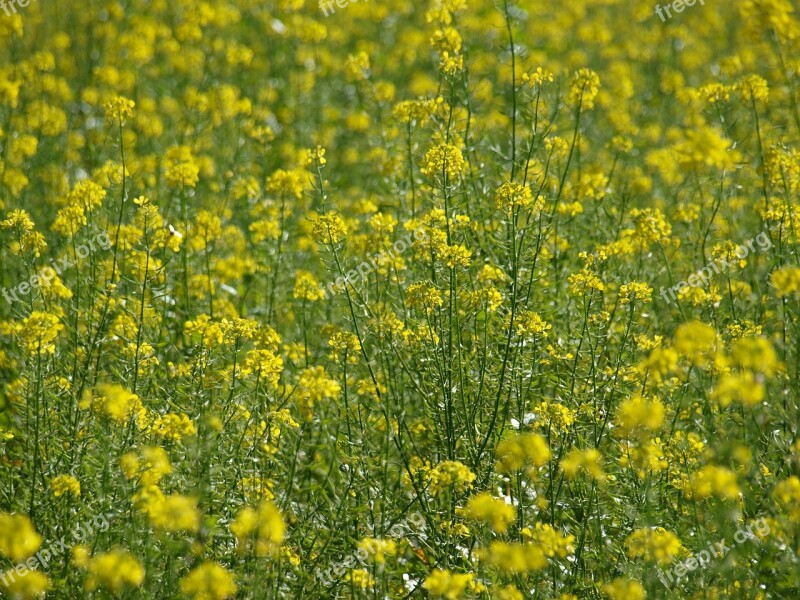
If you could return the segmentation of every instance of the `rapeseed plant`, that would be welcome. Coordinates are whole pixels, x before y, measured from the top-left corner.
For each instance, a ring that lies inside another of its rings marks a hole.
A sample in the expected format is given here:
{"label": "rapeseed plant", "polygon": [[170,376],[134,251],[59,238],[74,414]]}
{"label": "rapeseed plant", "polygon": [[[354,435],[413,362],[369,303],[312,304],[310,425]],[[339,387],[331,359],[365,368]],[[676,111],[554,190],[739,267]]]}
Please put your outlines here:
{"label": "rapeseed plant", "polygon": [[[496,598],[500,599],[795,598],[800,594],[800,396],[800,147],[800,13],[790,0],[700,3],[668,21],[655,18],[652,5],[610,0],[555,2],[461,0],[319,3],[311,0],[101,1],[91,4],[34,2],[0,17],[0,358],[0,596],[12,598]],[[728,539],[738,543],[697,569],[684,566]],[[747,545],[735,538],[753,523],[764,524]]]}

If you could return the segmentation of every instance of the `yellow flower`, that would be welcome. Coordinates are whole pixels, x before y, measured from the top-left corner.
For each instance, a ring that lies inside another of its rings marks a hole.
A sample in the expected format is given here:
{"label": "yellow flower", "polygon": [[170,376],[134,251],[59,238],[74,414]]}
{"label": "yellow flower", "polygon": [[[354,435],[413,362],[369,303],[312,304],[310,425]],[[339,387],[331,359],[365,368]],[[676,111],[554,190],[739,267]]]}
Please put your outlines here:
{"label": "yellow flower", "polygon": [[655,561],[662,565],[668,564],[682,551],[682,546],[677,536],[661,527],[637,529],[629,535],[625,543],[627,556],[634,559],[639,558]]}
{"label": "yellow flower", "polygon": [[693,497],[700,499],[706,499],[713,496],[723,500],[732,499],[736,499],[740,496],[741,491],[738,485],[735,473],[723,467],[709,465],[692,474],[690,481]]}
{"label": "yellow flower", "polygon": [[6,214],[6,219],[0,222],[0,229],[5,229],[14,230],[19,233],[23,234],[34,230],[35,224],[31,218],[30,213],[23,209],[15,209]]}
{"label": "yellow flower", "polygon": [[767,81],[762,77],[753,73],[743,78],[739,84],[743,100],[749,109],[751,103],[766,103],[769,96],[769,89]]}
{"label": "yellow flower", "polygon": [[489,565],[508,575],[528,573],[544,569],[548,563],[544,548],[537,544],[510,543],[499,541],[494,541],[486,548],[478,551],[478,556]]}
{"label": "yellow flower", "polygon": [[639,282],[632,282],[621,286],[619,292],[620,300],[620,304],[624,305],[632,303],[634,300],[638,300],[643,304],[649,304],[651,301],[652,293],[653,289],[645,283]]}
{"label": "yellow flower", "polygon": [[604,481],[606,477],[602,463],[602,456],[599,451],[593,448],[582,450],[574,447],[560,463],[560,467],[569,480],[575,478],[580,470],[584,471],[592,478],[598,481]]}
{"label": "yellow flower", "polygon": [[622,232],[626,237],[630,237],[637,247],[644,249],[649,247],[654,244],[665,244],[669,243],[671,231],[671,226],[662,212],[658,208],[652,209],[648,208],[642,209],[631,209],[630,216],[634,224],[634,230],[627,230]]}
{"label": "yellow flower", "polygon": [[464,508],[459,510],[460,514],[465,515],[477,521],[488,524],[494,532],[502,534],[506,532],[509,526],[513,523],[516,518],[516,508],[500,499],[492,497],[490,493],[481,493],[471,497]]}
{"label": "yellow flower", "polygon": [[152,525],[156,529],[169,532],[177,532],[181,531],[192,532],[199,531],[201,523],[201,514],[199,510],[197,498],[175,494],[165,497],[160,501],[149,505],[147,511]]}
{"label": "yellow flower", "polygon": [[800,478],[797,476],[792,476],[780,482],[774,487],[773,496],[776,500],[787,512],[789,518],[796,523],[800,520]]}
{"label": "yellow flower", "polygon": [[572,83],[570,87],[568,99],[570,104],[577,107],[581,110],[590,110],[594,108],[594,101],[599,92],[600,82],[598,75],[592,69],[584,68],[578,71],[574,74]]}
{"label": "yellow flower", "polygon": [[642,369],[647,373],[658,380],[660,380],[671,372],[674,371],[678,363],[678,353],[674,350],[670,348],[663,348],[657,347],[652,350],[646,359],[642,362]]}
{"label": "yellow flower", "polygon": [[537,67],[535,71],[531,73],[523,73],[522,77],[522,81],[532,87],[540,87],[554,81],[554,74],[551,72],[540,67]]}
{"label": "yellow flower", "polygon": [[736,341],[732,347],[732,356],[734,364],[743,369],[748,369],[771,376],[777,372],[780,366],[776,353],[769,341],[762,337],[748,337]]}
{"label": "yellow flower", "polygon": [[263,349],[249,351],[242,364],[241,371],[242,375],[249,375],[253,373],[257,374],[260,380],[268,382],[271,387],[276,388],[284,367],[283,361],[280,357],[275,355],[272,351]]}
{"label": "yellow flower", "polygon": [[604,292],[605,286],[599,277],[584,267],[580,272],[572,274],[568,276],[568,282],[570,286],[570,292],[576,296],[581,296],[592,291]]}
{"label": "yellow flower", "polygon": [[127,424],[130,418],[139,412],[142,408],[141,400],[137,395],[116,384],[101,384],[96,387],[96,394],[93,399],[92,406],[93,410],[106,415],[119,424]]}
{"label": "yellow flower", "polygon": [[497,447],[496,453],[498,460],[497,468],[500,473],[511,474],[528,467],[539,467],[547,463],[551,456],[550,449],[544,437],[536,433],[524,433],[515,435],[500,442]]}
{"label": "yellow flower", "polygon": [[492,596],[493,600],[524,600],[524,596],[518,589],[511,585],[497,589],[493,590],[493,594]]}
{"label": "yellow flower", "polygon": [[51,480],[50,483],[51,491],[56,498],[68,493],[74,496],[80,496],[81,492],[80,482],[75,478],[73,476],[64,474],[56,477]]}
{"label": "yellow flower", "polygon": [[457,53],[461,50],[462,44],[462,39],[457,30],[451,27],[444,27],[444,28],[436,30],[430,40],[430,45],[435,49],[441,51],[449,51]]}
{"label": "yellow flower", "polygon": [[325,158],[326,150],[322,147],[318,145],[313,149],[309,149],[307,152],[307,159],[306,161],[307,165],[316,165],[323,166],[327,163],[327,159]]}
{"label": "yellow flower", "polygon": [[440,249],[441,256],[445,264],[450,268],[454,268],[457,266],[468,267],[471,262],[471,251],[463,245],[447,245]]}
{"label": "yellow flower", "polygon": [[247,507],[241,510],[230,527],[231,532],[236,536],[238,548],[242,552],[246,550],[249,541],[253,541],[255,553],[259,556],[271,556],[277,553],[284,539],[285,527],[281,514],[272,502],[265,500],[255,509]]}
{"label": "yellow flower", "polygon": [[74,546],[71,551],[72,559],[72,563],[80,569],[87,569],[91,558],[89,547],[79,544]]}
{"label": "yellow flower", "polygon": [[521,530],[522,536],[538,548],[546,556],[551,558],[555,557],[564,558],[569,554],[574,551],[574,545],[575,537],[569,534],[564,536],[550,525],[539,522],[535,524],[533,529],[526,527]]}
{"label": "yellow flower", "polygon": [[314,222],[313,231],[316,241],[322,244],[337,244],[344,239],[347,233],[347,227],[345,221],[339,216],[335,214],[329,215],[322,215]]}
{"label": "yellow flower", "polygon": [[369,556],[373,558],[376,563],[381,564],[385,562],[385,555],[394,555],[397,549],[396,544],[393,540],[387,540],[372,538],[363,538],[358,544],[358,548],[364,550]]}
{"label": "yellow flower", "polygon": [[748,406],[754,406],[763,402],[766,396],[766,389],[763,380],[750,373],[732,373],[721,376],[711,394],[712,398],[718,402],[723,408],[728,406],[733,402],[738,402]]}
{"label": "yellow flower", "polygon": [[294,298],[313,302],[325,298],[325,293],[316,278],[308,271],[298,270],[295,276]]}
{"label": "yellow flower", "polygon": [[52,587],[49,577],[40,571],[30,570],[21,574],[17,571],[11,570],[5,573],[0,573],[0,584],[5,591],[4,596],[15,600],[30,600],[43,597]]}
{"label": "yellow flower", "polygon": [[640,582],[633,580],[629,580],[622,578],[618,578],[602,586],[603,593],[607,595],[612,600],[645,600],[645,590]]}
{"label": "yellow flower", "polygon": [[627,436],[633,433],[646,434],[659,429],[663,422],[665,410],[663,404],[658,400],[649,400],[637,395],[622,402],[619,407],[616,414],[616,423],[621,436]]}
{"label": "yellow flower", "polygon": [[552,329],[552,325],[548,323],[537,313],[527,310],[523,310],[518,314],[514,324],[515,332],[519,335],[531,338],[537,336],[544,338],[548,338],[548,331]]}
{"label": "yellow flower", "polygon": [[352,585],[354,588],[363,590],[371,588],[375,585],[375,580],[366,569],[349,569],[343,577],[346,586],[348,587]]}
{"label": "yellow flower", "polygon": [[434,598],[444,598],[448,600],[459,600],[464,597],[474,580],[475,576],[473,573],[461,574],[453,573],[447,570],[435,569],[425,580],[422,587],[429,592]]}
{"label": "yellow flower", "polygon": [[796,267],[787,266],[774,271],[771,276],[771,282],[779,298],[800,292],[800,268]]}
{"label": "yellow flower", "polygon": [[393,116],[402,123],[409,123],[416,122],[423,125],[444,103],[443,98],[439,97],[436,99],[428,99],[422,98],[418,100],[409,100],[398,102],[393,108]]}
{"label": "yellow flower", "polygon": [[88,574],[86,581],[86,590],[91,591],[99,589],[105,589],[115,594],[120,594],[125,588],[138,588],[144,580],[145,572],[141,564],[129,552],[119,549],[115,549],[108,552],[100,554],[90,559],[87,566]]}
{"label": "yellow flower", "polygon": [[190,247],[197,251],[206,249],[222,234],[222,221],[220,217],[206,210],[199,210],[190,228],[192,235]]}
{"label": "yellow flower", "polygon": [[623,453],[620,459],[620,464],[623,468],[636,467],[639,478],[644,479],[648,473],[657,473],[667,468],[668,464],[664,456],[664,451],[659,437],[649,440],[637,440],[636,442],[626,441],[620,445]]}
{"label": "yellow flower", "polygon": [[141,458],[135,453],[127,453],[120,458],[120,467],[126,479],[131,480],[138,478],[141,486],[154,486],[158,484],[164,476],[172,472],[172,468],[167,453],[163,448],[157,447],[146,447],[141,450]]}
{"label": "yellow flower", "polygon": [[180,580],[181,591],[186,595],[196,600],[224,600],[235,596],[238,589],[232,574],[220,565],[214,562],[207,561],[198,566]]}
{"label": "yellow flower", "polygon": [[406,301],[410,307],[426,311],[442,306],[443,299],[438,289],[428,282],[418,282],[410,285],[406,291]]}
{"label": "yellow flower", "polygon": [[0,513],[0,553],[16,563],[29,558],[39,549],[42,539],[27,516],[18,514]]}
{"label": "yellow flower", "polygon": [[127,118],[132,116],[135,105],[134,101],[128,98],[121,96],[114,96],[106,99],[104,105],[107,120],[112,124],[116,124],[120,121],[124,123]]}
{"label": "yellow flower", "polygon": [[152,430],[157,436],[166,438],[172,441],[180,441],[182,438],[194,435],[196,431],[195,425],[185,413],[176,414],[169,413],[158,417],[152,426]]}
{"label": "yellow flower", "polygon": [[178,188],[194,188],[199,180],[199,168],[195,163],[188,162],[184,163],[179,163],[173,166],[166,171],[165,176],[166,181],[170,186]]}
{"label": "yellow flower", "polygon": [[330,378],[324,367],[320,366],[306,368],[301,372],[297,386],[296,391],[302,411],[307,418],[311,418],[314,405],[325,399],[333,399],[339,396],[341,389],[340,384],[335,380]]}
{"label": "yellow flower", "polygon": [[526,207],[533,204],[533,195],[530,187],[521,185],[517,183],[508,182],[501,185],[495,193],[495,203],[498,208],[506,212],[510,212],[514,209],[520,207]]}
{"label": "yellow flower", "polygon": [[557,433],[565,432],[574,424],[577,411],[555,402],[542,402],[531,410],[536,417],[535,426],[537,427],[546,428],[550,431]]}
{"label": "yellow flower", "polygon": [[145,515],[150,518],[158,515],[165,500],[165,496],[161,490],[155,485],[142,485],[134,494],[132,499],[135,508],[139,510]]}
{"label": "yellow flower", "polygon": [[464,170],[465,162],[461,150],[456,146],[452,144],[441,144],[428,150],[423,160],[420,171],[424,174],[434,178],[446,177],[451,179],[456,177]]}
{"label": "yellow flower", "polygon": [[713,327],[699,321],[689,321],[678,326],[675,333],[673,347],[676,352],[685,357],[692,363],[699,366],[705,364],[712,359],[717,347],[717,332]]}
{"label": "yellow flower", "polygon": [[362,81],[368,79],[370,72],[370,61],[369,56],[366,52],[362,51],[352,55],[348,55],[345,65],[345,73],[348,81],[355,82]]}
{"label": "yellow flower", "polygon": [[39,352],[46,355],[55,353],[55,341],[59,334],[64,330],[64,326],[56,315],[35,310],[16,327],[17,336],[22,346],[28,354],[35,355]]}
{"label": "yellow flower", "polygon": [[288,196],[293,197],[298,200],[302,198],[304,186],[304,182],[309,178],[305,171],[297,170],[287,171],[282,169],[278,169],[267,179],[266,190],[274,196],[281,198]]}
{"label": "yellow flower", "polygon": [[507,281],[507,277],[500,267],[498,267],[491,264],[485,264],[481,269],[478,275],[478,280],[482,283],[495,283]]}
{"label": "yellow flower", "polygon": [[431,470],[429,474],[431,483],[430,486],[430,491],[433,496],[437,496],[443,492],[453,489],[457,492],[462,492],[471,487],[472,483],[477,477],[467,466],[460,462],[456,461],[444,461]]}

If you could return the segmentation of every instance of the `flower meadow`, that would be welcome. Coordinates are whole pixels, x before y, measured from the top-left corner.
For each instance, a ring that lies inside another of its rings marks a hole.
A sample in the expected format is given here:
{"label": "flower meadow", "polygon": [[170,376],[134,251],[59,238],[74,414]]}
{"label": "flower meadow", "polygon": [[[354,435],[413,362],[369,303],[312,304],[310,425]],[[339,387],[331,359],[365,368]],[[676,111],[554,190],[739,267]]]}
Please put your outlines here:
{"label": "flower meadow", "polygon": [[0,596],[18,599],[430,598],[435,599],[797,599],[800,595],[800,14],[791,0],[674,3],[667,21],[648,2],[501,0],[341,1],[255,0],[64,0],[8,4],[0,22]]}

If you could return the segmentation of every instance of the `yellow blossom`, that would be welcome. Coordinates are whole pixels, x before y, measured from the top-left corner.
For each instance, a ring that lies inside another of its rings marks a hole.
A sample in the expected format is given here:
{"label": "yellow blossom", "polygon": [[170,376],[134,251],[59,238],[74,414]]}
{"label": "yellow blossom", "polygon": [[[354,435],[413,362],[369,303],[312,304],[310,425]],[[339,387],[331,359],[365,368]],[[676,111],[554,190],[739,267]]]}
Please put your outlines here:
{"label": "yellow blossom", "polygon": [[541,435],[534,433],[516,434],[498,444],[496,452],[498,460],[497,469],[502,473],[510,474],[528,467],[538,467],[547,463],[551,456],[550,449],[546,441]]}
{"label": "yellow blossom", "polygon": [[53,478],[50,482],[51,491],[55,497],[59,497],[65,494],[69,494],[73,496],[80,496],[81,492],[80,482],[74,477],[70,475],[64,474]]}
{"label": "yellow blossom", "polygon": [[661,565],[669,564],[682,550],[682,546],[678,537],[674,534],[661,527],[637,529],[629,535],[625,543],[627,555],[631,558],[642,558],[656,562]]}
{"label": "yellow blossom", "polygon": [[30,520],[27,516],[16,514],[0,513],[0,553],[15,563],[23,561],[33,555],[41,546],[42,538],[35,530]]}
{"label": "yellow blossom", "polygon": [[285,533],[285,526],[281,514],[272,502],[265,500],[255,509],[248,507],[243,508],[230,526],[230,530],[236,537],[239,550],[244,551],[249,548],[251,541],[253,549],[258,556],[271,556],[277,553],[283,541]]}
{"label": "yellow blossom", "polygon": [[233,575],[219,564],[210,561],[206,561],[196,567],[181,579],[180,583],[181,591],[186,595],[196,600],[226,600],[235,596],[238,589]]}
{"label": "yellow blossom", "polygon": [[87,565],[88,575],[86,581],[86,588],[89,592],[99,589],[104,589],[119,595],[124,589],[137,588],[144,582],[145,571],[139,561],[128,552],[120,549],[115,549],[95,556],[89,560]]}
{"label": "yellow blossom", "polygon": [[495,533],[505,533],[516,517],[516,509],[502,500],[494,498],[489,493],[481,493],[471,497],[463,509],[459,509],[461,513],[477,521],[488,524]]}

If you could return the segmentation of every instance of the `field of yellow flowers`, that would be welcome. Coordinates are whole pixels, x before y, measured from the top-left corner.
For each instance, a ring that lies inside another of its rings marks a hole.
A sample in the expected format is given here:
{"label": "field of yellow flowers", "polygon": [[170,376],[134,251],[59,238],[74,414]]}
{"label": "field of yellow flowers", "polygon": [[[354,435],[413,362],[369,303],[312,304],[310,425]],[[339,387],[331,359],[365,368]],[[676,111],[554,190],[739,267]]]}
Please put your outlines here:
{"label": "field of yellow flowers", "polygon": [[800,12],[794,0],[676,0],[668,4],[614,0],[266,0],[1,0],[0,13],[0,594],[3,598],[254,599],[800,599]]}

